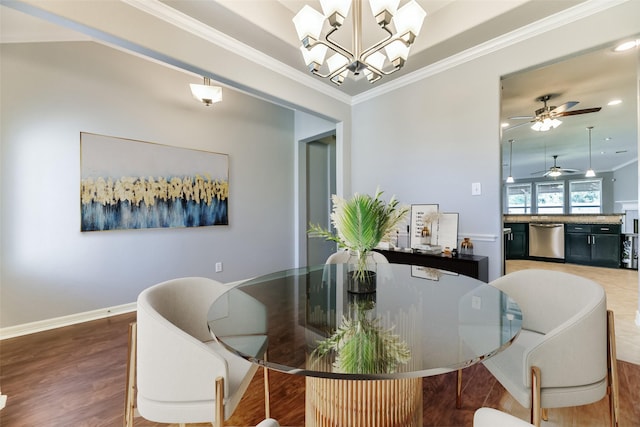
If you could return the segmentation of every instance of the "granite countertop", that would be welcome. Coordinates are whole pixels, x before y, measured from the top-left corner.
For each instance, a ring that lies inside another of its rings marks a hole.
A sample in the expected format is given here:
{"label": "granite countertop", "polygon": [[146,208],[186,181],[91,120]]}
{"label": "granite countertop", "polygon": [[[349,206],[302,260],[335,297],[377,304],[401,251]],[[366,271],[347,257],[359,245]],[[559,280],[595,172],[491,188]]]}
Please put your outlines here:
{"label": "granite countertop", "polygon": [[560,215],[546,214],[548,215],[512,215],[503,215],[503,219],[504,223],[532,223],[530,222],[541,223],[590,224],[621,224],[624,214],[582,214]]}

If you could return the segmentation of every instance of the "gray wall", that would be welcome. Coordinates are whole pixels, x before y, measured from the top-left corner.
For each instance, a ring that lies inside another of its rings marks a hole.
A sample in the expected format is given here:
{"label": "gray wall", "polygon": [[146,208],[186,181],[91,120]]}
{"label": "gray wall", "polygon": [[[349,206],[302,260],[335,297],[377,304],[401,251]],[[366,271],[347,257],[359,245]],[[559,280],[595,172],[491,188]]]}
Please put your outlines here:
{"label": "gray wall", "polygon": [[[202,79],[90,42],[1,45],[2,210],[1,215],[2,244],[0,326],[5,327],[134,302],[141,289],[173,277],[200,275],[226,282],[293,266],[294,178],[294,112],[226,88],[221,103],[208,108],[191,97],[188,83],[200,83]],[[80,233],[79,182],[80,168],[79,138],[82,131],[229,154],[230,185],[229,226]],[[223,273],[214,273],[214,263],[223,262]]]}
{"label": "gray wall", "polygon": [[[640,23],[637,19],[640,3],[631,1],[548,31],[520,39],[517,43],[501,48],[488,48],[485,55],[440,72],[384,95],[357,103],[353,110],[352,171],[352,191],[373,191],[378,183],[389,195],[395,194],[405,203],[438,203],[441,211],[459,213],[459,237],[470,236],[475,242],[475,253],[489,256],[490,281],[501,274],[501,249],[502,243],[501,200],[502,184],[499,141],[500,77],[634,34],[640,32]],[[471,196],[471,184],[475,182],[482,184],[482,195]]]}
{"label": "gray wall", "polygon": [[[613,198],[615,202],[636,201],[638,200],[638,162],[637,160],[613,172],[614,185],[613,192],[614,196]],[[615,208],[620,209],[619,205]]]}
{"label": "gray wall", "polygon": [[[185,86],[194,79],[103,49],[98,56],[72,49],[63,55],[55,45],[28,47],[26,53],[16,56],[14,47],[2,46],[2,299],[0,325],[5,326],[134,301],[140,289],[159,280],[183,274],[204,274],[225,281],[287,266],[303,249],[305,223],[296,217],[295,246],[289,245],[293,212],[300,211],[303,189],[295,188],[295,204],[287,194],[297,181],[290,170],[306,173],[304,169],[281,167],[291,160],[290,140],[294,120],[288,111],[227,91],[223,102],[209,111],[194,103]],[[490,256],[490,279],[499,275],[501,250],[501,186],[499,133],[500,77],[527,68],[640,32],[640,2],[633,0],[570,23],[551,20],[547,32],[521,33],[516,44],[486,49],[481,57],[468,52],[460,56],[470,60],[453,67],[436,65],[430,75],[415,77],[410,85],[390,91],[381,83],[379,96],[355,101],[353,107],[344,106],[320,93],[309,97],[311,89],[242,60],[225,60],[223,49],[211,49],[190,38],[187,51],[182,43],[170,43],[171,28],[140,26],[139,36],[150,48],[231,78],[248,89],[273,95],[281,105],[301,105],[303,111],[335,118],[337,141],[337,193],[372,192],[379,184],[389,197],[395,193],[403,203],[439,203],[443,211],[460,213],[459,235],[473,237],[477,253]],[[232,195],[229,228],[96,233],[83,234],[78,231],[79,131],[86,131],[229,153]],[[88,24],[98,22],[115,35],[130,21],[93,16]],[[482,183],[482,196],[471,196],[471,182]],[[226,270],[218,275],[212,272],[214,261],[224,261]],[[295,142],[314,134],[299,132],[296,119]],[[294,162],[299,166],[301,150],[296,145]],[[57,179],[55,189],[46,179],[54,174]],[[119,9],[128,9],[122,3],[108,3]],[[57,1],[46,3],[47,8],[59,7]],[[243,63],[242,72],[230,68]],[[78,8],[68,8],[69,16]]]}

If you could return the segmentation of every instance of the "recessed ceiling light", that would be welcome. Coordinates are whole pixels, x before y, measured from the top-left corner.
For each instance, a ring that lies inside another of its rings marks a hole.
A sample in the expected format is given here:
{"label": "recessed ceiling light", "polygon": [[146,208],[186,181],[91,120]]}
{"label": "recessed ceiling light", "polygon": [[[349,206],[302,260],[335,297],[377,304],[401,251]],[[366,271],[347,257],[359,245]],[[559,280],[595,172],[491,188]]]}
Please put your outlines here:
{"label": "recessed ceiling light", "polygon": [[622,100],[618,99],[613,99],[615,100],[612,100],[606,105],[611,106],[618,105],[622,103]]}
{"label": "recessed ceiling light", "polygon": [[624,42],[619,45],[615,47],[614,51],[619,52],[621,52],[629,50],[634,48],[639,45],[640,45],[640,41],[638,40],[632,40],[634,41],[630,41]]}
{"label": "recessed ceiling light", "polygon": [[610,141],[614,138],[610,137],[607,137],[603,140],[608,141]]}

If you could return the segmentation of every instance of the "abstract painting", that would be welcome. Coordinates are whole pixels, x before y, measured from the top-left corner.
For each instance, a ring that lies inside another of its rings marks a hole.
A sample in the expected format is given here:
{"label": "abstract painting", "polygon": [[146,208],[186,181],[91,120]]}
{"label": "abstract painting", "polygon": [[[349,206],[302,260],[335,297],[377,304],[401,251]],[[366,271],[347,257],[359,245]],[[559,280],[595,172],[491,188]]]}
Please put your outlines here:
{"label": "abstract painting", "polygon": [[128,229],[188,227],[228,225],[229,176],[228,167],[228,155],[224,154],[182,148],[134,140],[81,132],[80,137],[81,167],[81,231],[94,231]]}

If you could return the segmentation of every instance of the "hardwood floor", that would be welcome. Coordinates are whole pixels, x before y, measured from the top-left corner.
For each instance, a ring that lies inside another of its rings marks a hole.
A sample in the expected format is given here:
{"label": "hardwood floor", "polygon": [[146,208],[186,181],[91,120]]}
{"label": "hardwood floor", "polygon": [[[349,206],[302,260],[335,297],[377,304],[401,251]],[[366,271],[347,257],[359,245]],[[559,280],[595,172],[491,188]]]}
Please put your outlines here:
{"label": "hardwood floor", "polygon": [[[2,393],[8,395],[7,407],[0,412],[0,426],[5,427],[109,427],[122,425],[127,344],[128,323],[136,319],[132,313],[0,341],[0,382]],[[424,401],[424,426],[472,426],[473,411],[482,406],[495,407],[523,418],[527,418],[527,411],[519,406],[492,377],[481,364],[465,369],[463,408],[455,409],[455,374],[451,373],[423,379]],[[272,371],[270,375],[272,416],[278,419],[283,426],[302,426],[304,422],[304,378]],[[640,427],[640,366],[619,361],[621,403],[621,427]],[[543,426],[606,426],[608,422],[607,398],[597,403],[577,408],[550,410],[550,421]],[[264,418],[262,372],[259,370],[233,416],[226,424],[232,426],[246,426],[255,425]],[[152,427],[164,425],[137,418],[134,425]]]}

